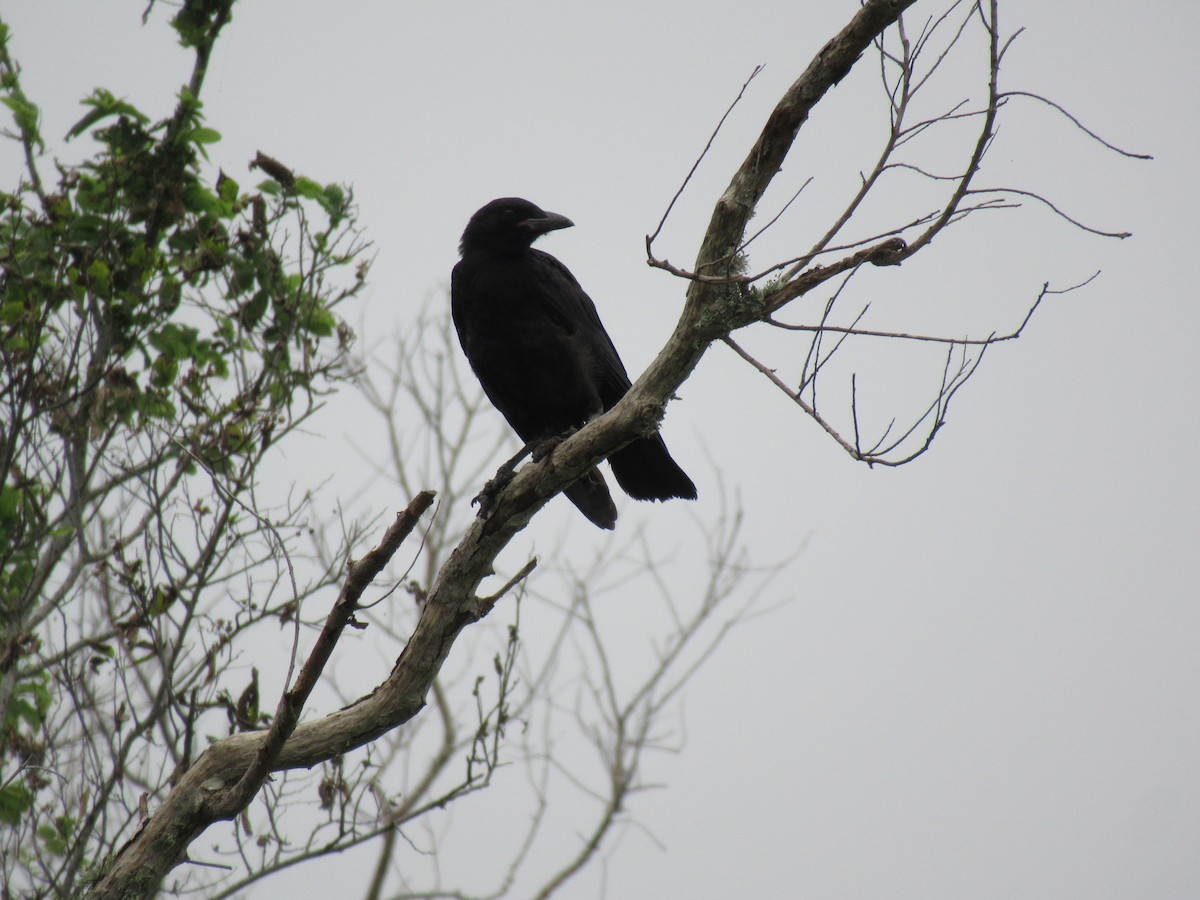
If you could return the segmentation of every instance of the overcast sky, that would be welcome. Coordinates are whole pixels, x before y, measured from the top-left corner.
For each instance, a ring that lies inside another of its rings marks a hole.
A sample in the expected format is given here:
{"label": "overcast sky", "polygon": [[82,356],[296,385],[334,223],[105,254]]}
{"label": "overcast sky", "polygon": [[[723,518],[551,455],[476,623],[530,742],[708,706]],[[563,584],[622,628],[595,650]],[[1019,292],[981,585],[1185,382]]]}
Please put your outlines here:
{"label": "overcast sky", "polygon": [[[644,775],[665,788],[636,797],[627,833],[605,870],[608,897],[1200,897],[1199,293],[1195,287],[1200,10],[1188,0],[1139,3],[1015,0],[1001,5],[1004,30],[1025,26],[1002,77],[1006,86],[1051,96],[1111,142],[1156,158],[1129,161],[1098,148],[1065,121],[1030,102],[1008,109],[982,180],[1045,192],[1069,213],[1105,231],[1132,231],[1125,242],[1083,235],[1034,205],[969,221],[910,265],[868,273],[857,299],[871,302],[877,325],[954,334],[1008,330],[1018,322],[1043,283],[1065,288],[1102,271],[1086,289],[1047,301],[1020,341],[996,348],[956,400],[947,426],[925,458],[897,470],[867,470],[724,348],[713,349],[669,409],[664,430],[673,451],[702,493],[694,507],[622,505],[617,538],[571,523],[570,541],[584,556],[601,542],[619,539],[622,529],[681,530],[719,515],[717,467],[738,491],[753,559],[768,563],[804,544],[770,598],[793,601],[735,631],[688,690],[683,753],[652,757]],[[658,249],[675,263],[687,264],[712,204],[781,92],[858,6],[855,2],[331,3],[254,0],[242,3],[214,58],[205,95],[209,123],[225,137],[210,150],[214,163],[250,185],[258,149],[319,180],[352,183],[377,257],[363,309],[345,312],[374,336],[403,329],[430,298],[441,303],[468,215],[493,196],[520,195],[576,221],[541,245],[567,263],[593,298],[631,373],[642,369],[670,332],[683,287],[669,276],[646,268],[642,245],[719,117],[755,65],[766,65],[722,133]],[[157,114],[166,109],[188,70],[188,59],[159,22],[138,24],[144,2],[8,0],[3,13],[45,132],[59,153],[77,100],[99,84]],[[751,254],[752,269],[811,242],[861,169],[871,164],[881,138],[874,72],[861,71],[839,86],[816,112],[779,178],[772,211],[810,175],[814,184]],[[317,427],[326,491],[361,497],[362,470],[348,444],[370,445],[370,428],[335,401]],[[925,375],[864,345],[857,366],[865,415],[887,418],[886,399]],[[577,513],[556,500],[529,528],[534,547],[551,543]],[[793,379],[800,366],[797,345],[751,333],[746,339]],[[327,875],[366,882],[360,859],[317,865]],[[603,890],[591,872],[563,895],[594,898]],[[384,491],[368,497],[384,516],[407,502]],[[922,0],[910,15],[911,29],[943,5]],[[978,104],[982,93],[964,79],[952,86]],[[12,185],[16,160],[0,157]]]}

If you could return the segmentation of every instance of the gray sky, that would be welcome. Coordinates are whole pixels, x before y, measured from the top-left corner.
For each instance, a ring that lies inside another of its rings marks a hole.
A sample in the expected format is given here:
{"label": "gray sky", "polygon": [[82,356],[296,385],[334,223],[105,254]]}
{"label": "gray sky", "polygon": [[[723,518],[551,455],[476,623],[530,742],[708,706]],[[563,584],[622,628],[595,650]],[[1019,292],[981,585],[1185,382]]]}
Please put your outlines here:
{"label": "gray sky", "polygon": [[[1002,5],[1004,29],[1026,26],[1003,74],[1006,87],[1045,93],[1115,144],[1156,157],[1132,162],[1105,152],[1041,106],[1013,102],[981,181],[1037,189],[1090,225],[1135,234],[1124,242],[1084,236],[1037,207],[983,216],[943,237],[912,265],[869,273],[857,287],[881,326],[977,334],[1014,327],[1044,281],[1061,288],[1103,272],[1087,289],[1047,301],[1021,341],[997,348],[955,402],[947,428],[924,459],[898,470],[870,470],[852,461],[764,380],[717,347],[668,411],[665,436],[702,491],[696,507],[621,505],[621,528],[678,529],[717,516],[715,461],[726,484],[739,490],[754,559],[769,562],[808,542],[771,593],[795,601],[737,630],[687,691],[685,750],[651,758],[644,777],[667,788],[637,796],[619,849],[604,871],[609,897],[1194,897],[1200,895],[1200,660],[1196,443],[1198,299],[1192,271],[1198,234],[1196,5],[1179,0],[1144,3],[1015,0]],[[245,186],[255,181],[244,165],[260,149],[318,180],[352,182],[378,256],[362,316],[372,335],[395,332],[445,288],[467,216],[493,196],[520,194],[577,222],[541,245],[568,264],[594,299],[631,372],[639,372],[671,330],[682,284],[645,266],[642,243],[724,110],[756,63],[766,67],[730,120],[659,245],[662,256],[687,265],[713,202],[781,91],[856,8],[856,2],[618,3],[334,3],[244,2],[216,53],[205,98],[210,123],[225,136],[210,155]],[[165,110],[188,65],[160,23],[140,30],[141,4],[11,0],[4,11],[30,96],[44,107],[44,133],[57,141],[81,114],[74,102],[99,84],[147,109]],[[751,254],[752,268],[808,244],[878,148],[877,79],[864,71],[839,86],[814,115],[778,180],[774,208],[812,174],[814,185]],[[887,418],[886,389],[931,375],[924,369],[895,369],[865,348],[856,361],[865,413]],[[348,460],[327,490],[357,496],[363,485],[345,434],[371,439],[336,406],[323,421],[322,457]],[[576,513],[560,500],[529,528],[532,546],[547,546]],[[794,377],[796,346],[752,332],[746,341]],[[366,878],[361,859],[317,865],[349,884]],[[583,555],[610,537],[572,525],[569,539]],[[597,869],[564,895],[592,898],[602,890]],[[479,806],[483,841],[504,807]],[[639,598],[614,597],[611,615],[626,615]],[[942,6],[926,0],[909,17],[914,24]],[[380,515],[407,499],[374,495]],[[515,569],[529,543],[503,557]],[[10,185],[15,160],[0,159]]]}

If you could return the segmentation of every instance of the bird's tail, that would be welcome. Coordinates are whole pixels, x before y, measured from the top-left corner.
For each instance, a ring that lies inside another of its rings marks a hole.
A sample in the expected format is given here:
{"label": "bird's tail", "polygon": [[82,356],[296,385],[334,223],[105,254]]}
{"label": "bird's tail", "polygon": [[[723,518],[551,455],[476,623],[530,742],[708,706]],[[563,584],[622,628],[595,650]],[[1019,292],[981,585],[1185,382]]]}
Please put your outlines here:
{"label": "bird's tail", "polygon": [[566,488],[563,492],[592,523],[601,528],[610,530],[614,528],[617,518],[617,512],[609,490],[601,473],[596,469],[592,469]]}
{"label": "bird's tail", "polygon": [[666,500],[672,498],[695,499],[698,493],[693,482],[671,457],[661,436],[656,434],[650,437],[637,440],[610,456],[609,463],[618,483],[629,496],[639,500]]}

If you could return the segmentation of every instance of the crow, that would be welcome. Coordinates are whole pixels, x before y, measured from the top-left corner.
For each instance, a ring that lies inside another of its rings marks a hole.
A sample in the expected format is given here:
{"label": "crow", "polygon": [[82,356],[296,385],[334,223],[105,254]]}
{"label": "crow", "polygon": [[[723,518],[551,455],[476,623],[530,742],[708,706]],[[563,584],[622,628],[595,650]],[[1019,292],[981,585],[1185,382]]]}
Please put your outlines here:
{"label": "crow", "polygon": [[[529,448],[550,445],[614,406],[631,387],[630,379],[593,303],[566,266],[552,256],[530,245],[547,232],[574,226],[572,221],[520,198],[501,198],[486,204],[471,217],[460,242],[461,259],[452,270],[451,291],[452,316],[463,351],[489,399]],[[671,457],[660,435],[637,439],[611,455],[608,461],[618,483],[629,496],[639,500],[696,499],[696,486]],[[602,474],[594,468],[564,490],[565,495],[599,528],[614,528],[617,512]]]}

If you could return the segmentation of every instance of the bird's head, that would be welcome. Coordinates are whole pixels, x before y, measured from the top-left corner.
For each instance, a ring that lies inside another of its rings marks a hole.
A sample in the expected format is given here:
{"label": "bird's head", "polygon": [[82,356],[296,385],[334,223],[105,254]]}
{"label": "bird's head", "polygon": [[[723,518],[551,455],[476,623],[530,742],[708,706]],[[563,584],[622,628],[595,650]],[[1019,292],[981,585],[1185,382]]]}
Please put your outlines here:
{"label": "bird's head", "polygon": [[516,198],[501,198],[492,201],[481,208],[472,216],[463,234],[460,246],[460,252],[478,249],[506,252],[519,252],[525,250],[540,236],[551,231],[574,226],[573,222],[564,216],[547,212],[527,200]]}

